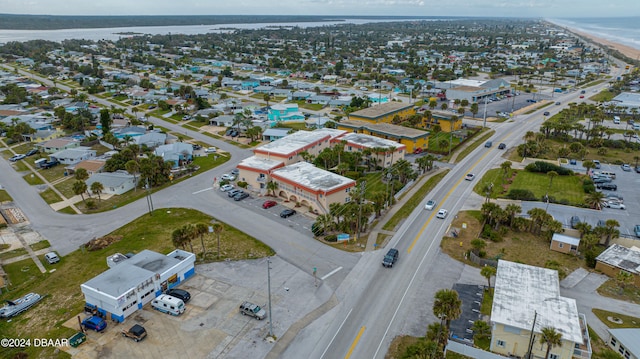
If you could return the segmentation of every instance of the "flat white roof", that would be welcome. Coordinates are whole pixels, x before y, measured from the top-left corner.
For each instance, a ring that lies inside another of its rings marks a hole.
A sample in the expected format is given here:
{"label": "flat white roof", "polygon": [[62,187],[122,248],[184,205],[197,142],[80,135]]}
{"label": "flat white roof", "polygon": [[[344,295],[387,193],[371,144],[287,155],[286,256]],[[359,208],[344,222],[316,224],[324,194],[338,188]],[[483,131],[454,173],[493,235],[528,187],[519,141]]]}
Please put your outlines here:
{"label": "flat white roof", "polygon": [[307,146],[320,141],[324,138],[329,140],[345,133],[345,130],[327,129],[324,128],[312,131],[299,131],[272,142],[268,143],[257,148],[256,150],[285,155],[293,153],[301,150]]}
{"label": "flat white roof", "polygon": [[473,80],[469,79],[455,79],[457,80],[453,80],[445,82],[445,83],[455,85],[464,86],[477,87],[481,87],[486,81]]}
{"label": "flat white roof", "polygon": [[287,180],[296,183],[305,188],[312,190],[324,192],[328,192],[345,185],[350,184],[355,185],[355,181],[349,178],[318,168],[311,164],[306,162],[298,162],[274,171],[272,174],[273,178]]}
{"label": "flat white roof", "polygon": [[274,160],[256,156],[252,156],[242,160],[237,166],[248,167],[254,169],[267,171],[274,168],[283,163],[282,161]]}
{"label": "flat white roof", "polygon": [[634,246],[630,248],[625,247],[617,244],[613,244],[598,256],[596,260],[612,266],[620,268],[634,274],[640,274],[640,248]]}
{"label": "flat white roof", "polygon": [[557,233],[554,233],[552,239],[554,241],[556,241],[572,245],[578,246],[580,242],[580,239],[565,235]]}
{"label": "flat white roof", "polygon": [[349,133],[337,139],[342,140],[364,147],[371,148],[387,148],[392,147],[396,148],[405,147],[405,146],[397,142],[365,134],[357,133]]}
{"label": "flat white roof", "polygon": [[491,321],[524,330],[530,331],[533,323],[535,313],[537,313],[535,332],[540,333],[543,327],[552,327],[562,334],[562,338],[577,343],[583,343],[579,317],[576,303],[574,299],[560,296],[558,272],[554,270],[501,260],[498,264],[491,317]]}

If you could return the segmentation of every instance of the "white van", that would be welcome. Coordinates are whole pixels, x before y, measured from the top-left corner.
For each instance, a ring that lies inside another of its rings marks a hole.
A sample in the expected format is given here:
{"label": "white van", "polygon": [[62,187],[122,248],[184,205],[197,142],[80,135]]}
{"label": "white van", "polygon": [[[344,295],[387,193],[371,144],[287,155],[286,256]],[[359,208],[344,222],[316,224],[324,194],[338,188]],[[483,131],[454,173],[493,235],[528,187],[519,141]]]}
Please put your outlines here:
{"label": "white van", "polygon": [[614,116],[613,123],[616,124],[620,124],[621,119],[620,118],[619,116]]}
{"label": "white van", "polygon": [[153,300],[151,304],[153,308],[162,312],[177,316],[181,314],[185,311],[185,306],[184,302],[180,299],[164,294],[162,294]]}
{"label": "white van", "polygon": [[34,161],[34,164],[37,168],[41,168],[43,164],[47,162],[47,160],[46,158],[42,158]]}

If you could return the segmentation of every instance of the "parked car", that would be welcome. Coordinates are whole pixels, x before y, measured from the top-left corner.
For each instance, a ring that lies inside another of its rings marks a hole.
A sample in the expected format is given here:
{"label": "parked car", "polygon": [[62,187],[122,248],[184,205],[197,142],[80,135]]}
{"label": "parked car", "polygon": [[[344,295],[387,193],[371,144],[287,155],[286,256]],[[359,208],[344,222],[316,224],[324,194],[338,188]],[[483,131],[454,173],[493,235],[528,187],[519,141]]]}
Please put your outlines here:
{"label": "parked car", "polygon": [[570,159],[569,162],[570,165],[577,165],[577,160],[575,159]]}
{"label": "parked car", "polygon": [[475,177],[476,176],[472,173],[468,173],[467,175],[466,173],[465,180],[470,181],[472,181]]}
{"label": "parked car", "polygon": [[56,160],[52,160],[54,161],[49,161],[45,162],[40,165],[40,168],[44,169],[48,169],[56,166],[60,163]]}
{"label": "parked car", "polygon": [[237,178],[232,174],[223,174],[221,177],[222,180],[233,181]]}
{"label": "parked car", "polygon": [[83,320],[81,324],[86,329],[96,330],[94,331],[99,332],[104,331],[107,326],[107,324],[105,320],[104,320],[100,317],[96,316],[92,316]]}
{"label": "parked car", "polygon": [[601,168],[601,164],[599,160],[592,160],[592,161],[595,165],[595,169],[599,169]]}
{"label": "parked car", "polygon": [[617,191],[617,186],[616,184],[608,183],[601,183],[596,185],[596,187],[599,189],[608,190]]}
{"label": "parked car", "polygon": [[21,160],[27,157],[25,156],[27,155],[22,154],[17,154],[9,158],[9,161],[14,162],[19,161],[17,160]]}
{"label": "parked car", "polygon": [[280,217],[283,218],[287,218],[296,214],[297,213],[295,210],[291,209],[285,209],[280,213]]}
{"label": "parked car", "polygon": [[439,210],[436,216],[436,218],[445,219],[448,213],[449,212],[445,209],[440,209],[442,210]]}
{"label": "parked car", "polygon": [[172,288],[172,289],[167,290],[165,294],[169,295],[176,298],[181,299],[185,304],[191,299],[191,295],[188,291],[176,288]]}
{"label": "parked car", "polygon": [[599,221],[598,219],[598,223],[597,221],[596,227],[606,227],[606,221],[602,219],[600,219]]}
{"label": "parked car", "polygon": [[585,90],[580,90],[582,91],[579,93],[584,94],[587,92]]}
{"label": "parked car", "polygon": [[26,154],[24,155],[28,157],[36,154],[40,152],[39,151],[37,148],[34,148],[25,153]]}
{"label": "parked car", "polygon": [[220,190],[224,192],[230,191],[234,189],[234,186],[230,184],[225,184],[220,187]]}
{"label": "parked car", "polygon": [[197,144],[192,144],[193,151],[194,150],[199,150],[203,147],[201,145]]}
{"label": "parked car", "polygon": [[621,169],[626,172],[630,172],[631,170],[631,168],[629,164],[623,164],[622,166],[621,164]]}
{"label": "parked car", "polygon": [[259,306],[250,302],[245,301],[240,305],[239,310],[242,315],[248,315],[260,320],[264,319],[266,316],[266,311]]}
{"label": "parked car", "polygon": [[498,147],[498,149],[502,149],[501,150],[506,148],[506,144],[504,143],[500,143]]}
{"label": "parked car", "polygon": [[144,327],[138,324],[136,324],[127,330],[122,330],[122,335],[123,337],[127,337],[132,339],[136,342],[138,342],[144,339],[147,335],[147,333]]}
{"label": "parked car", "polygon": [[263,203],[262,208],[267,209],[273,207],[277,205],[277,202],[272,200],[268,200]]}
{"label": "parked car", "polygon": [[635,225],[634,230],[635,235],[638,237],[640,237],[640,225]]}
{"label": "parked car", "polygon": [[435,207],[437,203],[433,200],[429,200],[425,205],[425,209],[428,210],[433,210]]}
{"label": "parked car", "polygon": [[209,147],[207,148],[206,148],[204,152],[207,153],[216,153],[217,149],[214,147]]}
{"label": "parked car", "polygon": [[412,152],[415,154],[421,154],[423,151],[423,149],[419,147],[417,148]]}
{"label": "parked car", "polygon": [[231,170],[230,173],[235,176],[237,177],[239,174],[239,169],[237,168],[235,168]]}
{"label": "parked car", "polygon": [[491,141],[487,141],[485,144],[485,147],[488,148],[492,147],[492,143]]}
{"label": "parked car", "polygon": [[398,250],[394,248],[391,248],[384,257],[382,263],[383,267],[387,267],[390,268],[394,265],[398,258],[398,254],[399,254]]}
{"label": "parked car", "polygon": [[233,196],[234,201],[239,201],[244,199],[248,197],[249,197],[249,193],[242,191]]}
{"label": "parked car", "polygon": [[635,169],[636,173],[640,173],[640,166],[637,166],[633,169]]}
{"label": "parked car", "polygon": [[54,264],[59,262],[60,260],[59,256],[54,252],[49,252],[45,254],[45,260],[50,264]]}
{"label": "parked car", "polygon": [[605,207],[615,209],[622,209],[622,210],[626,209],[625,205],[617,201],[608,201],[604,203],[604,205]]}
{"label": "parked car", "polygon": [[572,216],[570,220],[570,222],[571,228],[576,229],[579,223],[581,222],[578,216]]}
{"label": "parked car", "polygon": [[592,179],[593,183],[596,184],[601,184],[608,183],[612,182],[611,178],[604,176],[594,176]]}
{"label": "parked car", "polygon": [[228,197],[232,197],[241,192],[243,191],[240,189],[233,189],[227,192],[228,196]]}

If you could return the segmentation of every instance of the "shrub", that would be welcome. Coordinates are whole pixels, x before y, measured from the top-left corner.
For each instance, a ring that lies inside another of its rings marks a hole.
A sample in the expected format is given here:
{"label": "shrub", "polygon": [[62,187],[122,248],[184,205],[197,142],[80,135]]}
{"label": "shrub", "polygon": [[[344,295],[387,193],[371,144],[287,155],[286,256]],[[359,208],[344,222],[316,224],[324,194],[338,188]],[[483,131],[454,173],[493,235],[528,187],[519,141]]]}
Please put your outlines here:
{"label": "shrub", "polygon": [[583,183],[583,189],[586,194],[592,193],[595,192],[596,189],[594,183],[590,180],[584,180]]}
{"label": "shrub", "polygon": [[238,188],[239,187],[245,189],[247,188],[248,184],[247,182],[239,181],[237,183]]}
{"label": "shrub", "polygon": [[333,234],[331,235],[327,235],[324,239],[326,240],[324,241],[331,242],[337,242],[337,235]]}
{"label": "shrub", "polygon": [[319,237],[317,236],[322,236],[324,233],[323,229],[315,222],[314,222],[311,227],[311,230],[314,236]]}
{"label": "shrub", "polygon": [[592,249],[590,250],[588,250],[585,254],[585,261],[586,265],[590,268],[595,268],[596,264],[596,258],[598,254]]}
{"label": "shrub", "polygon": [[97,208],[97,205],[95,201],[91,199],[90,199],[85,202],[87,203],[85,203],[88,209],[93,209]]}
{"label": "shrub", "polygon": [[525,167],[525,170],[536,173],[547,173],[550,171],[554,171],[561,175],[572,175],[574,172],[568,169],[548,162],[541,161],[537,161],[530,164]]}
{"label": "shrub", "polygon": [[507,198],[515,200],[523,200],[532,201],[537,200],[537,199],[533,192],[529,190],[525,189],[511,189],[507,195]]}

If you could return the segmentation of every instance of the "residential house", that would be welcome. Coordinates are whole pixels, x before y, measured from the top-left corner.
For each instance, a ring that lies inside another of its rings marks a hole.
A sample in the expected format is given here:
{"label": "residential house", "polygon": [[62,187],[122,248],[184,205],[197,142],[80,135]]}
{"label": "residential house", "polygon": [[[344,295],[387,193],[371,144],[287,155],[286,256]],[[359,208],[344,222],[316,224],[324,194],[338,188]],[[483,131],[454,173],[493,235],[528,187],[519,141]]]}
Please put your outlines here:
{"label": "residential house", "polygon": [[85,182],[90,192],[91,185],[95,182],[99,182],[103,185],[103,189],[102,193],[116,195],[121,195],[135,188],[137,177],[125,171],[118,171],[114,172],[105,172],[95,173],[88,178]]}
{"label": "residential house", "polygon": [[274,141],[282,138],[288,135],[289,131],[291,131],[290,129],[286,128],[270,128],[266,130],[262,133],[262,137],[263,141]]}
{"label": "residential house", "polygon": [[389,102],[387,103],[377,105],[354,112],[348,115],[350,120],[362,121],[372,123],[391,123],[397,115],[400,119],[405,119],[415,114],[414,105],[401,102]]}
{"label": "residential house", "polygon": [[167,138],[167,134],[159,132],[149,132],[142,135],[133,138],[136,144],[140,145],[144,145],[150,148],[154,148],[162,145],[166,143]]}
{"label": "residential house", "polygon": [[80,147],[71,148],[56,152],[48,156],[55,159],[62,164],[69,165],[73,165],[85,160],[91,159],[96,157],[96,150],[92,150],[91,148],[83,146],[78,146]]}
{"label": "residential house", "polygon": [[596,264],[595,269],[598,270],[612,278],[616,278],[619,272],[626,272],[632,275],[636,286],[640,286],[640,248],[633,246],[630,248],[615,244],[610,246],[596,258]]}
{"label": "residential house", "polygon": [[558,233],[554,233],[551,242],[550,249],[555,251],[567,254],[572,254],[577,255],[580,241],[580,238],[576,238]]}
{"label": "residential house", "polygon": [[74,172],[79,169],[85,169],[89,176],[102,172],[102,170],[106,164],[106,160],[102,159],[96,159],[92,160],[85,160],[78,163],[73,166],[72,169]]}
{"label": "residential house", "polygon": [[[561,334],[561,344],[551,349],[550,358],[561,359],[590,358],[592,351],[585,316],[578,312],[576,300],[560,296],[559,278],[557,271],[503,260],[499,260],[497,269],[490,323],[492,328],[490,348],[492,352],[511,357],[523,357],[527,354],[532,336],[540,338],[542,329],[551,327]],[[533,357],[543,358],[547,348],[536,338],[531,347]]]}
{"label": "residential house", "polygon": [[615,329],[608,329],[609,335],[608,345],[615,351],[626,359],[640,359],[640,328],[619,328]]}
{"label": "residential house", "polygon": [[407,152],[413,152],[419,148],[426,150],[428,146],[429,137],[430,133],[426,131],[411,128],[387,123],[375,123],[363,121],[349,120],[343,120],[337,123],[338,129],[356,133],[361,133],[370,135],[384,139],[390,140],[397,143],[397,146],[404,146]]}
{"label": "residential house", "polygon": [[299,111],[298,104],[292,103],[294,104],[277,104],[270,106],[267,117],[275,126],[275,122],[281,121],[285,122],[292,121],[303,121],[305,118],[303,114]]}
{"label": "residential house", "polygon": [[386,168],[392,166],[399,160],[404,159],[406,146],[393,141],[370,135],[359,133],[349,133],[331,140],[331,144],[344,143],[344,150],[347,152],[369,152],[370,154],[366,160],[372,160],[379,166]]}
{"label": "residential house", "polygon": [[311,164],[306,162],[299,162],[274,170],[271,174],[272,179],[278,184],[277,192],[279,197],[296,203],[314,213],[328,213],[330,204],[335,203],[346,203],[350,202],[351,198],[349,194],[356,185],[356,181],[346,177],[318,168]]}
{"label": "residential house", "polygon": [[163,158],[165,162],[172,162],[172,167],[177,168],[182,165],[188,162],[192,161],[193,155],[193,147],[191,144],[182,142],[175,142],[175,143],[163,145],[159,146],[155,149],[154,154]]}
{"label": "residential house", "polygon": [[214,117],[210,119],[209,120],[209,124],[212,126],[226,127],[230,127],[232,126],[235,119],[235,116],[229,115],[219,115],[221,116]]}

